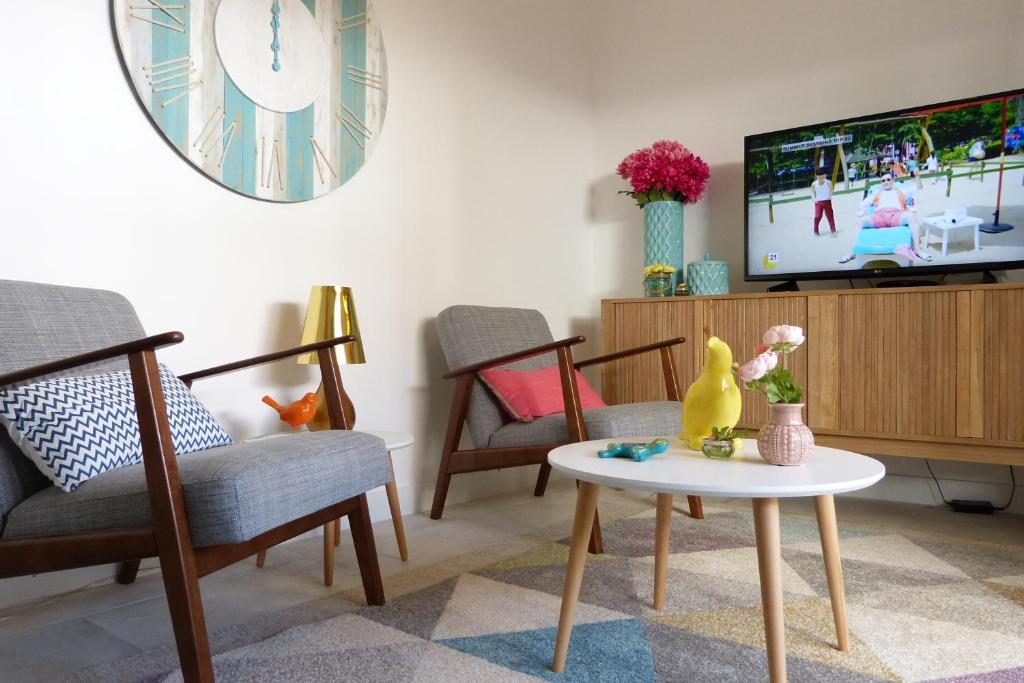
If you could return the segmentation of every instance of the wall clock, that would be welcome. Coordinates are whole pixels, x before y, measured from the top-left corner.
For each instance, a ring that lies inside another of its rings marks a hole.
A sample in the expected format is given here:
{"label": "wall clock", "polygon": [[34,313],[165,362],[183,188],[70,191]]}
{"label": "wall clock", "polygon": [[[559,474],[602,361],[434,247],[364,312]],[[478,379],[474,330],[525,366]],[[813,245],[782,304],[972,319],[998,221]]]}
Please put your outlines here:
{"label": "wall clock", "polygon": [[289,202],[308,200],[329,193],[350,179],[368,159],[380,132],[387,107],[387,65],[379,23],[368,0],[113,0],[114,21],[123,61],[144,108],[167,139],[188,161],[214,180],[240,193],[267,200]]}

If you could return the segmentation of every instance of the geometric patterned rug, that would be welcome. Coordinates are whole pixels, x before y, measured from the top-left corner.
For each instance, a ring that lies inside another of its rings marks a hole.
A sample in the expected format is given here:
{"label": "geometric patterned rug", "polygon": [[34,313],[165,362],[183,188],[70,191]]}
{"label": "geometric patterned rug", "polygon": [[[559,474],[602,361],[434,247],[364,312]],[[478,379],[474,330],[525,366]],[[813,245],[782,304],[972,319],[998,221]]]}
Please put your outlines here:
{"label": "geometric patterned rug", "polygon": [[[654,510],[604,526],[605,555],[588,557],[565,674],[549,671],[568,551],[566,538],[497,563],[490,563],[390,599],[384,607],[357,606],[343,613],[285,629],[262,640],[221,652],[214,659],[218,681],[537,681],[767,681],[767,671],[752,515],[749,511],[707,507],[704,521],[677,514],[673,519],[665,610],[652,610]],[[782,514],[787,668],[791,681],[925,681],[996,683],[1024,681],[1024,547],[972,542],[932,535],[894,534],[883,529],[839,525],[852,651],[846,654],[834,649],[835,635],[815,520]]]}

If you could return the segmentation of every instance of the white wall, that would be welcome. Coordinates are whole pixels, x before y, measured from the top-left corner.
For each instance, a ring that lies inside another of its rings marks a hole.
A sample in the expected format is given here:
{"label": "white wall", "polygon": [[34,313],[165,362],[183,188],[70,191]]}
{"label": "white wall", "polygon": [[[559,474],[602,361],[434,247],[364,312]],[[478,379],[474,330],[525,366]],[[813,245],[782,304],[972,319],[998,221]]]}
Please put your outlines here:
{"label": "white wall", "polygon": [[[354,286],[369,363],[342,372],[358,409],[358,425],[413,432],[419,442],[396,463],[401,483],[432,479],[451,388],[439,379],[444,363],[430,322],[443,307],[460,302],[541,307],[558,335],[568,333],[573,320],[591,314],[593,298],[587,273],[588,235],[582,203],[591,170],[592,140],[583,41],[571,38],[576,18],[571,5],[541,2],[479,3],[471,0],[425,3],[382,0],[376,4],[385,35],[391,77],[389,113],[375,155],[351,182],[325,198],[297,205],[271,204],[235,195],[196,172],[162,141],[140,109],[120,69],[104,3],[62,2],[59,16],[51,3],[18,3],[5,10],[11,25],[45,28],[45,49],[36,30],[9,31],[7,54],[34,55],[3,71],[1,118],[6,137],[2,170],[4,263],[0,277],[110,288],[130,297],[148,331],[183,330],[188,341],[161,355],[178,373],[295,344],[310,284],[342,284]],[[317,385],[313,369],[287,364],[199,383],[196,390],[237,438],[277,430],[277,416],[258,400],[266,392],[287,400]],[[464,477],[451,491],[457,499],[473,488],[474,477]]]}
{"label": "white wall", "polygon": [[[276,205],[237,196],[199,174],[163,142],[139,107],[119,65],[105,2],[5,3],[5,54],[9,58],[0,72],[0,129],[5,131],[0,172],[0,247],[4,254],[0,277],[114,289],[132,299],[148,332],[183,330],[187,342],[160,355],[176,372],[184,372],[296,344],[310,285],[343,283],[355,289],[368,363],[342,372],[357,407],[357,425],[411,432],[418,442],[394,459],[403,507],[408,513],[429,506],[452,388],[439,377],[446,370],[431,320],[447,305],[465,303],[538,307],[546,314],[557,337],[594,324],[589,231],[583,203],[591,173],[593,144],[584,36],[577,34],[578,4],[531,0],[512,2],[378,0],[375,4],[384,32],[390,75],[389,111],[377,148],[363,170],[349,183],[325,198],[298,205]],[[313,369],[288,363],[196,384],[196,391],[237,439],[279,429],[276,415],[259,400],[265,392],[289,400],[317,386]],[[535,472],[511,471],[458,476],[450,489],[450,502],[527,486]],[[382,489],[371,498],[371,513],[378,519],[388,515]]]}
{"label": "white wall", "polygon": [[[627,186],[613,171],[627,153],[661,138],[677,139],[711,164],[711,178],[705,199],[685,209],[685,261],[698,259],[707,251],[730,262],[733,291],[764,291],[763,283],[743,283],[743,135],[1018,88],[1024,85],[1024,44],[1021,40],[1024,6],[1019,0],[992,0],[980,3],[955,0],[868,0],[858,3],[787,0],[765,3],[730,0],[699,2],[655,0],[633,3],[599,0],[591,4],[590,61],[595,128],[595,170],[590,189],[589,213],[594,235],[595,298],[642,295],[638,272],[642,257],[642,216],[628,198],[614,194]],[[1007,467],[933,462],[946,497],[983,497],[1002,505],[1009,495]],[[864,494],[914,502],[941,502],[923,460],[885,457],[892,476]],[[1024,491],[1018,490],[1013,509],[1024,513]],[[843,281],[808,284],[813,288],[846,287]],[[1024,469],[1018,468],[1017,481],[1024,483]],[[1020,270],[1009,277],[1021,280]]]}

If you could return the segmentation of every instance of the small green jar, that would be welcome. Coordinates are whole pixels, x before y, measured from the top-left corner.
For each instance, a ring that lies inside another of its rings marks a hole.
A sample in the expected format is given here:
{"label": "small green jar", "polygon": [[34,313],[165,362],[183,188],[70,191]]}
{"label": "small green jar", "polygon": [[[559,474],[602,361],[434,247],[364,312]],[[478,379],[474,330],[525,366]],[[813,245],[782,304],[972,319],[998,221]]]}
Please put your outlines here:
{"label": "small green jar", "polygon": [[644,278],[645,297],[662,297],[669,296],[672,285],[672,275],[665,273],[656,273]]}
{"label": "small green jar", "polygon": [[735,452],[735,445],[733,441],[729,440],[723,440],[705,439],[702,444],[702,451],[706,457],[713,459],[729,459]]}

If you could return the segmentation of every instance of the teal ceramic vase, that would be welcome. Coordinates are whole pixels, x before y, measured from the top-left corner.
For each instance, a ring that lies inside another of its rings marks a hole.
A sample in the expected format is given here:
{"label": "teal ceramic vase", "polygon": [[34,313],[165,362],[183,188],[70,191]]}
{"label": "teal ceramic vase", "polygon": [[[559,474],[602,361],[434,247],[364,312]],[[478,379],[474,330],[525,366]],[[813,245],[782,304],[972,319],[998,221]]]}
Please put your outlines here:
{"label": "teal ceramic vase", "polygon": [[684,224],[682,203],[677,201],[653,201],[645,204],[643,208],[644,218],[645,266],[655,263],[666,263],[676,268],[669,291],[673,292],[683,276],[683,232]]}

